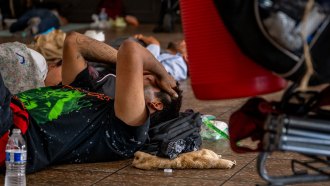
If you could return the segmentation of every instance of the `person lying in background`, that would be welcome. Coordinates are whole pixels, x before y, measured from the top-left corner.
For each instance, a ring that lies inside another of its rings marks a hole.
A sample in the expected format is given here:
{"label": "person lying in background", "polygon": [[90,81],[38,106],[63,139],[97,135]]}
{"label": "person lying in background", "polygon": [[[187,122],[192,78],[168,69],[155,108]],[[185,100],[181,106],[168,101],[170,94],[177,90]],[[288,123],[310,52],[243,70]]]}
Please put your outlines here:
{"label": "person lying in background", "polygon": [[178,81],[187,79],[188,77],[188,59],[186,45],[185,41],[183,40],[178,41],[174,42],[170,42],[165,50],[161,50],[160,43],[155,37],[151,36],[145,36],[141,34],[138,34],[134,35],[134,39],[135,38],[142,41],[147,45],[146,47],[156,58],[165,68],[168,72],[170,74]]}
{"label": "person lying in background", "polygon": [[14,33],[21,31],[25,31],[27,35],[34,35],[47,32],[51,29],[57,29],[61,28],[59,27],[68,23],[67,19],[60,15],[58,11],[54,9],[55,10],[51,10],[43,8],[34,8],[29,10],[20,17],[19,17],[17,21],[12,24],[9,28],[9,32]]}

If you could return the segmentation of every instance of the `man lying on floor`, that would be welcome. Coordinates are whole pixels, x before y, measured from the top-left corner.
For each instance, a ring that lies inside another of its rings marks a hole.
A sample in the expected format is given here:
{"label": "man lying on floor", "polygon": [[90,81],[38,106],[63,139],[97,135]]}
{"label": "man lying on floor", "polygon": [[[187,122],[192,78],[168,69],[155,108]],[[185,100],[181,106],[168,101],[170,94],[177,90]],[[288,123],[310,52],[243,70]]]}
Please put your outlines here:
{"label": "man lying on floor", "polygon": [[[29,90],[13,96],[5,86],[0,75],[0,137],[0,165],[4,167],[5,155],[5,147],[9,134],[8,130],[14,128],[20,128],[27,142],[27,172],[31,173],[42,169],[50,165],[65,163],[74,163],[97,162],[117,160],[133,157],[134,153],[142,147],[145,142],[150,124],[166,121],[178,116],[181,105],[181,92],[175,80],[169,75],[161,64],[143,47],[132,41],[125,41],[118,51],[107,45],[77,33],[71,33],[66,37],[63,52],[62,85]],[[116,76],[110,75],[104,78],[110,78],[111,83],[114,94],[109,96],[95,92],[100,92],[105,87],[96,85],[98,80],[93,79],[89,74],[86,60],[97,61],[107,63],[116,63]],[[88,92],[84,87],[90,88]]]}

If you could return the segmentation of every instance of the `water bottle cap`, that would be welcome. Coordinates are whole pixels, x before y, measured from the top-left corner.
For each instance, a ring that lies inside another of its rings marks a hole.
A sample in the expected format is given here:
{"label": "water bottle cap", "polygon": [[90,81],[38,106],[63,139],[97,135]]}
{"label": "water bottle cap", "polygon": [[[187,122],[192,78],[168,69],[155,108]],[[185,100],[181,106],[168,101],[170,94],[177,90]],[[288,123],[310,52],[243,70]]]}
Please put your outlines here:
{"label": "water bottle cap", "polygon": [[13,133],[17,133],[20,134],[21,132],[21,130],[19,129],[15,129],[17,128],[13,129]]}

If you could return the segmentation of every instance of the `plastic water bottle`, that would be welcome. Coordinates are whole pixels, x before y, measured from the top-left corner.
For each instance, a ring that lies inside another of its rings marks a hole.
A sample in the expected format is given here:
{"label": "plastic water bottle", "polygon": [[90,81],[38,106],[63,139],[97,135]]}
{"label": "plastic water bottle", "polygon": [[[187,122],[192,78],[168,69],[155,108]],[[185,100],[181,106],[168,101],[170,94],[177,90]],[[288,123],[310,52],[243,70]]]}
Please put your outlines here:
{"label": "plastic water bottle", "polygon": [[102,8],[99,14],[99,20],[102,21],[107,21],[108,20],[108,16],[106,12],[106,9],[104,8]]}
{"label": "plastic water bottle", "polygon": [[5,186],[25,186],[26,184],[26,177],[25,173],[27,156],[27,152],[25,140],[23,138],[21,134],[21,130],[19,129],[13,129],[12,135],[10,137],[6,146],[6,169],[5,182]]}

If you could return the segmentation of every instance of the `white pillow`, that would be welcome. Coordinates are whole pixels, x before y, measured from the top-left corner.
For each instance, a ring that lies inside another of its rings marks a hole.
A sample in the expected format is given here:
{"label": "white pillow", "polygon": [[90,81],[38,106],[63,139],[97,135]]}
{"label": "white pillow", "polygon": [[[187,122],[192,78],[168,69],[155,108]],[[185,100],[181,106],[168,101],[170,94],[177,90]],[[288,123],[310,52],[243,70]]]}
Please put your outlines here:
{"label": "white pillow", "polygon": [[29,48],[29,49],[31,53],[31,55],[38,68],[40,73],[39,74],[39,78],[43,79],[44,81],[47,75],[48,69],[47,63],[44,57],[38,52],[34,50]]}

